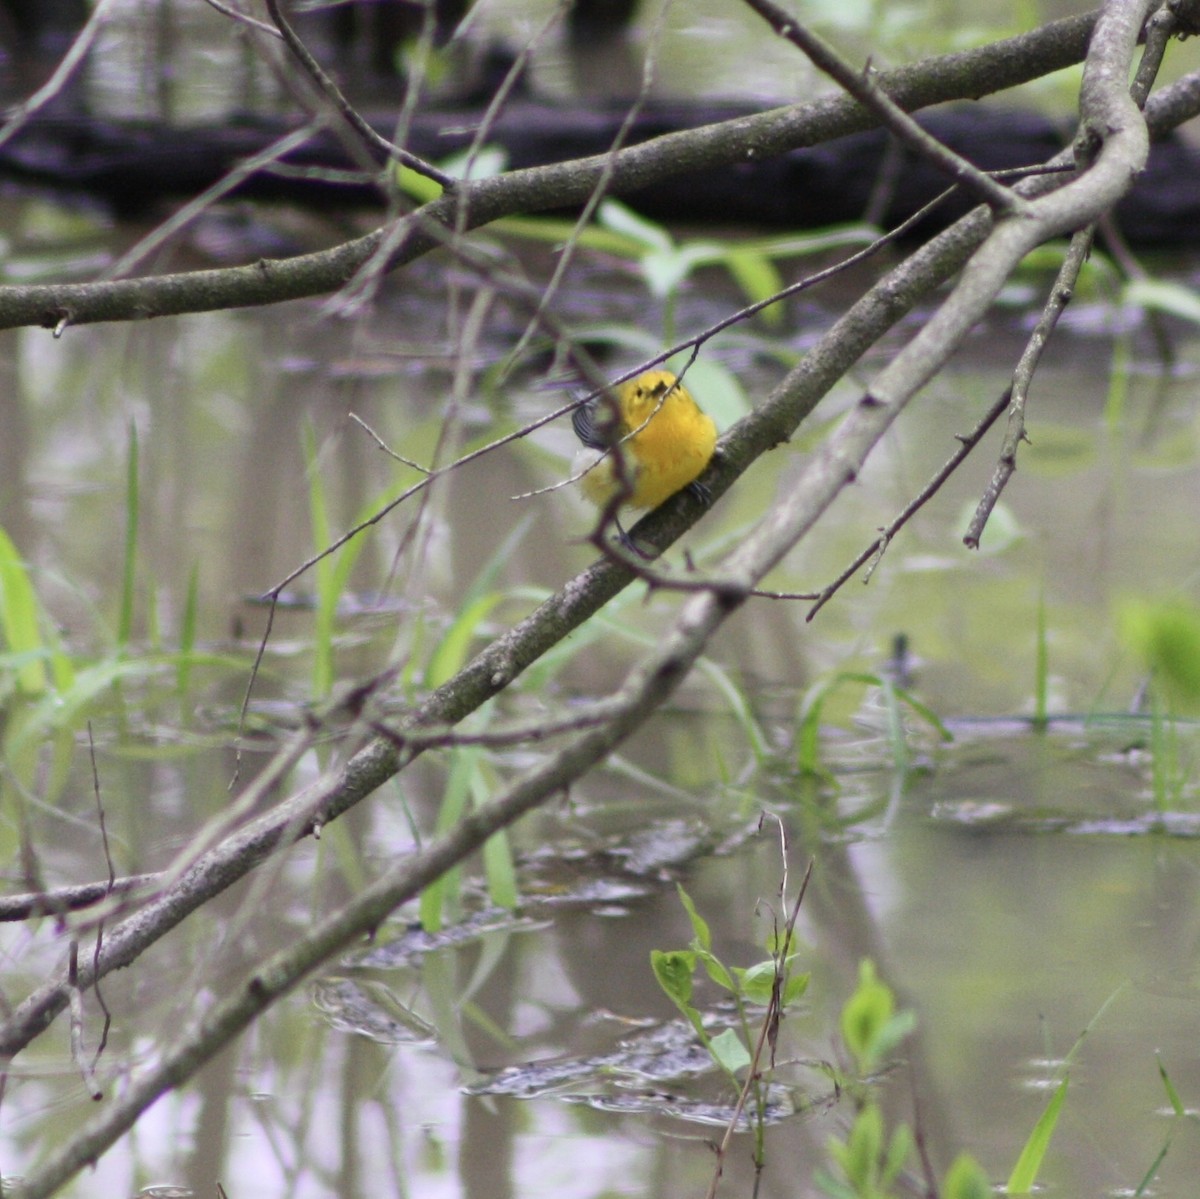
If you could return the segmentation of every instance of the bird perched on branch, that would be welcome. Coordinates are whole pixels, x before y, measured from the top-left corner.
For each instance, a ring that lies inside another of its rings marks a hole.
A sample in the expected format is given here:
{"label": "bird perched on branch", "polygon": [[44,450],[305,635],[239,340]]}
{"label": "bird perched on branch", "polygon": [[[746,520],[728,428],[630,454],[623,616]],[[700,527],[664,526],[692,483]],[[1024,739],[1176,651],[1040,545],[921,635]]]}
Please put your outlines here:
{"label": "bird perched on branch", "polygon": [[572,415],[573,428],[585,448],[576,460],[576,473],[591,467],[580,481],[584,497],[603,509],[619,498],[619,507],[654,509],[681,489],[690,488],[701,500],[708,500],[708,492],[696,481],[713,457],[717,436],[716,425],[673,374],[664,370],[650,370],[616,387],[610,396],[598,396],[577,408]]}

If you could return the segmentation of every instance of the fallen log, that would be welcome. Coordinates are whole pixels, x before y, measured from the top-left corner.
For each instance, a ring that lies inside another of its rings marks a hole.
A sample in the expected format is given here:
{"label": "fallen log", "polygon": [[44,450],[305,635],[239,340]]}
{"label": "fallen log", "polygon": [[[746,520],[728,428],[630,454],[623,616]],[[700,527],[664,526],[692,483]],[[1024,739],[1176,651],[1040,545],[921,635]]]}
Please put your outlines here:
{"label": "fallen log", "polygon": [[[901,222],[945,188],[947,180],[923,160],[894,147],[882,130],[871,130],[774,157],[686,174],[670,186],[628,193],[623,198],[648,217],[665,222],[696,222],[804,229],[861,219],[869,210],[884,227]],[[214,125],[187,127],[66,115],[35,117],[0,148],[0,178],[85,193],[106,202],[120,215],[134,215],[200,192],[289,131],[287,121],[248,117]],[[1142,245],[1200,245],[1200,150],[1177,136],[1154,145],[1148,167],[1117,211],[1118,224],[1129,241]],[[534,166],[607,151],[628,111],[624,105],[569,107],[520,98],[502,114],[486,140],[504,149],[510,167]],[[921,124],[985,170],[1039,164],[1062,147],[1071,131],[1039,113],[963,104],[920,114]],[[284,171],[261,169],[239,183],[234,194],[322,207],[381,204],[385,196],[378,182],[364,175],[355,183],[328,175],[362,167],[335,134],[324,131],[284,157]],[[420,157],[437,161],[469,145],[481,113],[473,109],[418,113],[405,145]],[[658,135],[748,114],[747,106],[648,102],[627,134],[630,145]],[[943,206],[929,227],[952,220],[972,202],[964,196]],[[388,122],[377,119],[376,126],[387,136]]]}

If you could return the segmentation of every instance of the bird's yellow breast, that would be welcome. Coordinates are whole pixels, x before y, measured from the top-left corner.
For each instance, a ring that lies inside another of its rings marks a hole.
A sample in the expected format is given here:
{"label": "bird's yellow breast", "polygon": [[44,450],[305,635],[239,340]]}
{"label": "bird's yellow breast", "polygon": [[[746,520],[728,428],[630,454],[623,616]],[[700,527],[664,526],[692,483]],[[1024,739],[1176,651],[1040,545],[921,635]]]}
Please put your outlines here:
{"label": "bird's yellow breast", "polygon": [[[717,438],[716,425],[669,371],[649,371],[620,386],[616,392],[620,415],[619,439],[603,461],[582,478],[583,495],[599,506],[606,505],[622,487],[621,473],[631,491],[623,504],[637,509],[653,509],[699,477],[712,458]],[[597,407],[598,418],[603,419],[604,401]],[[622,467],[614,465],[613,456],[620,454]]]}

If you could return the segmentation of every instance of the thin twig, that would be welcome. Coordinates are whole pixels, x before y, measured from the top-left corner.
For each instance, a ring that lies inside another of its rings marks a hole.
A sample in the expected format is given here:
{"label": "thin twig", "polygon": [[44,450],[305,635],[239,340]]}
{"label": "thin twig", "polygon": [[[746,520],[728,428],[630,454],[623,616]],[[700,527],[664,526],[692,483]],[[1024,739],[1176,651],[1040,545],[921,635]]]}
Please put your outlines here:
{"label": "thin twig", "polygon": [[123,254],[120,259],[99,277],[103,282],[121,278],[172,237],[179,233],[220,199],[229,194],[255,173],[308,142],[320,129],[320,122],[314,121],[285,135],[257,153],[237,163],[215,183],[190,200]]}
{"label": "thin twig", "polygon": [[1093,224],[1073,235],[1049,297],[1021,355],[1009,389],[1011,398],[1008,425],[995,471],[976,509],[963,540],[968,548],[977,549],[988,519],[1016,467],[1016,458],[1020,443],[1028,440],[1025,424],[1026,401],[1033,376],[1047,344],[1062,314],[1073,295],[1079,274],[1090,250],[1094,234]]}
{"label": "thin twig", "polygon": [[[108,872],[106,898],[112,894],[116,880],[115,870],[112,858],[101,791],[91,719],[87,723],[89,754],[92,768],[94,792],[101,835]],[[99,960],[103,941],[103,919],[97,923],[93,949],[92,990],[105,1017],[100,1038],[92,1064],[98,1062],[106,1046],[112,1020],[111,1012],[103,996],[96,967]]]}
{"label": "thin twig", "polygon": [[219,0],[205,0],[209,5],[223,15],[256,31],[281,40],[283,36],[279,29],[269,23],[261,21],[223,3]]}
{"label": "thin twig", "polygon": [[101,791],[91,720],[89,718],[87,726],[89,753],[92,770],[94,795],[103,849],[108,871],[108,887],[111,892],[116,880],[116,876],[112,858]]}
{"label": "thin twig", "polygon": [[[741,308],[659,354],[638,369],[647,369],[686,349],[701,346],[717,334],[752,317],[764,309],[836,277],[874,256],[888,246],[902,239],[913,229],[923,222],[956,193],[959,185],[953,184],[899,224],[858,251],[821,270],[808,275],[765,299]],[[1043,175],[1075,173],[1075,166],[1044,164],[993,172],[996,178],[1023,178]]]}
{"label": "thin twig", "polygon": [[[658,49],[671,5],[667,3],[661,6],[653,28],[646,37],[640,85],[637,92],[626,105],[625,114],[608,148],[604,166],[593,190],[576,219],[573,231],[566,241],[550,276],[543,286],[538,305],[517,343],[507,356],[510,363],[517,361],[540,324],[543,312],[554,303],[562,280],[573,263],[580,241],[580,235],[590,222],[594,213],[608,193],[616,156],[627,141],[628,136],[652,89]],[[477,142],[484,136],[481,129]]]}
{"label": "thin twig", "polygon": [[416,728],[396,728],[378,720],[368,721],[368,727],[399,750],[422,749],[469,745],[496,748],[538,742],[598,725],[611,718],[618,707],[610,700],[599,700],[570,715],[551,720],[543,718],[475,732],[464,732],[455,725],[431,726]]}
{"label": "thin twig", "polygon": [[743,1085],[721,1141],[717,1147],[717,1161],[705,1199],[714,1199],[731,1142],[752,1089],[761,1082],[760,1071],[765,1046],[770,1046],[773,1063],[775,1041],[782,1016],[782,991],[786,970],[786,953],[791,944],[794,928],[813,868],[813,861],[810,859],[795,903],[789,915],[784,936],[775,954],[775,971],[771,994]]}
{"label": "thin twig", "polygon": [[50,77],[31,97],[4,113],[4,126],[0,129],[0,146],[4,145],[21,129],[28,119],[60,94],[91,49],[102,26],[110,17],[110,9],[114,7],[114,0],[98,0],[87,21],[74,39],[69,49]]}
{"label": "thin twig", "polygon": [[457,181],[443,171],[383,137],[362,117],[312,55],[283,14],[278,0],[266,0],[267,11],[292,55],[325,97],[330,101],[337,111],[370,147],[384,154],[389,158],[436,182],[447,192],[452,192],[457,185]]}
{"label": "thin twig", "polygon": [[69,947],[68,983],[70,1046],[73,1061],[91,1098],[95,1101],[102,1100],[103,1094],[91,1064],[87,1059],[84,1042],[84,1011],[82,993],[78,983],[78,942],[72,938]]}
{"label": "thin twig", "polygon": [[897,532],[932,498],[974,448],[1008,406],[1011,396],[1011,386],[1001,394],[968,435],[955,435],[960,445],[921,490],[889,524],[879,530],[880,535],[875,539],[829,584],[816,595],[816,602],[806,615],[806,621],[810,621],[838,590],[867,562],[871,560],[871,567],[864,582],[868,581],[879,561]]}
{"label": "thin twig", "polygon": [[883,125],[904,143],[956,181],[964,185],[998,213],[1022,212],[1026,204],[1020,197],[930,135],[883,90],[873,69],[869,66],[861,73],[844,61],[831,46],[771,0],[743,0],[746,4],[768,22],[776,32],[797,47],[822,71],[827,74],[862,105],[878,117]]}
{"label": "thin twig", "polygon": [[[485,145],[495,122],[526,67],[535,46],[550,32],[561,17],[565,7],[560,3],[553,9],[540,28],[523,46],[487,106],[464,157],[463,177],[453,194],[454,211],[447,216],[444,227],[424,220],[420,211],[414,214],[414,221],[420,221],[424,230],[455,248],[469,227],[469,207],[478,190],[470,179],[472,168],[481,147]],[[374,299],[379,283],[392,266],[393,255],[410,235],[403,221],[394,221],[385,231],[375,251],[337,293],[323,306],[325,311],[351,316]],[[410,79],[397,125],[398,129],[406,128],[416,108],[420,79]],[[433,7],[427,4],[424,28],[420,44],[427,47],[432,39]],[[424,70],[423,56],[417,69]]]}
{"label": "thin twig", "polygon": [[354,412],[349,412],[348,417],[362,428],[375,442],[381,450],[394,460],[427,476],[431,474],[431,470],[416,463],[393,450],[371,426]]}

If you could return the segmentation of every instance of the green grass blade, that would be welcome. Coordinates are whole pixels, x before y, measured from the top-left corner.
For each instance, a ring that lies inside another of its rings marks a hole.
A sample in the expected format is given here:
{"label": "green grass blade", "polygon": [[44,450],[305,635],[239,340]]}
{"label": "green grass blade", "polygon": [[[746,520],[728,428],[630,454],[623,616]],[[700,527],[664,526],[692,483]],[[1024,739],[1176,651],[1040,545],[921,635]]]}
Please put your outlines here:
{"label": "green grass blade", "polygon": [[454,676],[466,661],[469,650],[477,634],[480,624],[503,597],[499,592],[480,596],[462,607],[434,651],[426,671],[425,686],[431,689],[438,687]]}
{"label": "green grass blade", "polygon": [[[317,605],[315,610],[312,679],[313,698],[323,698],[329,694],[333,679],[332,647],[333,613],[328,601],[333,564],[327,556],[314,565]],[[306,422],[303,431],[303,449],[308,485],[308,501],[314,551],[320,551],[331,542],[326,492],[319,467],[315,433],[311,424]]]}
{"label": "green grass blade", "polygon": [[1176,1089],[1165,1068],[1160,1055],[1156,1054],[1158,1069],[1162,1083],[1175,1116],[1180,1117],[1185,1114],[1186,1109]]}
{"label": "green grass blade", "polygon": [[189,688],[195,648],[198,619],[198,564],[193,564],[188,580],[179,632],[179,651],[176,672],[176,685],[178,693],[182,696],[187,694]]}
{"label": "green grass blade", "polygon": [[1133,1194],[1133,1199],[1139,1199],[1147,1193],[1161,1166],[1171,1145],[1173,1132],[1172,1128],[1154,1159],[1147,1170]]}
{"label": "green grass blade", "polygon": [[45,661],[46,647],[41,636],[38,603],[25,563],[5,531],[0,528],[0,629],[6,646],[13,654],[22,657],[16,672],[18,688],[27,695],[40,695],[46,690],[47,680]]}
{"label": "green grass blade", "polygon": [[1063,1106],[1070,1076],[1064,1077],[1030,1134],[1005,1187],[1010,1195],[1024,1195],[1031,1191],[1035,1183]]}
{"label": "green grass blade", "polygon": [[1035,679],[1035,708],[1033,727],[1036,731],[1044,732],[1048,726],[1048,659],[1045,602],[1044,591],[1039,596],[1037,615],[1037,627]]}

